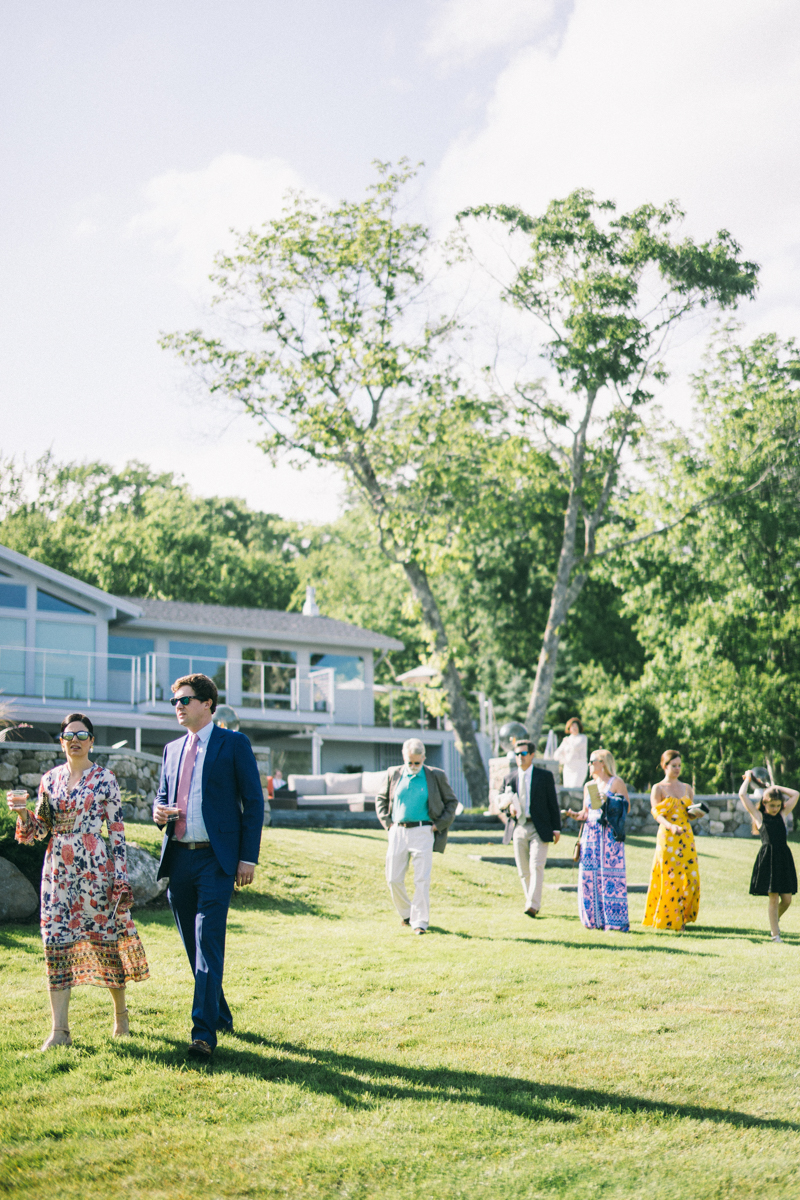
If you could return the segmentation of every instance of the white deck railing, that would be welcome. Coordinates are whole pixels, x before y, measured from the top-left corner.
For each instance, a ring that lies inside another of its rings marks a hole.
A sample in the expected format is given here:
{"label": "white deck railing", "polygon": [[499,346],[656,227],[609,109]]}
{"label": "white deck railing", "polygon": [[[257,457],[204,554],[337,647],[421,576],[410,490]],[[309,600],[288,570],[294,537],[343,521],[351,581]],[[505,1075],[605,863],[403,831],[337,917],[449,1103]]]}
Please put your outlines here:
{"label": "white deck railing", "polygon": [[212,676],[219,690],[220,700],[250,709],[334,714],[335,708],[334,668],[308,668],[296,664],[152,653],[136,656],[107,653],[7,646],[0,646],[0,692],[7,696],[36,697],[42,700],[78,700],[87,704],[107,701],[138,707],[158,704],[170,699],[170,683],[180,674],[203,673]]}

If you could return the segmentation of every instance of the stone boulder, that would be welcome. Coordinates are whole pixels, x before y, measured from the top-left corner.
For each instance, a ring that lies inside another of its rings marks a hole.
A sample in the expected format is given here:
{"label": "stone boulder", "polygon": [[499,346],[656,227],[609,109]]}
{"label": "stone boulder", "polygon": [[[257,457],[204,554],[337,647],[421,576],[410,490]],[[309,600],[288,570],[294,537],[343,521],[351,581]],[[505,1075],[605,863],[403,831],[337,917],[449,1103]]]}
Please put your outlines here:
{"label": "stone boulder", "polygon": [[31,884],[15,865],[0,857],[0,922],[24,920],[32,916],[39,909],[39,896]]}
{"label": "stone boulder", "polygon": [[133,842],[127,841],[127,858],[128,878],[134,894],[134,908],[142,907],[156,898],[166,890],[167,884],[167,879],[156,880],[158,861],[145,849]]}

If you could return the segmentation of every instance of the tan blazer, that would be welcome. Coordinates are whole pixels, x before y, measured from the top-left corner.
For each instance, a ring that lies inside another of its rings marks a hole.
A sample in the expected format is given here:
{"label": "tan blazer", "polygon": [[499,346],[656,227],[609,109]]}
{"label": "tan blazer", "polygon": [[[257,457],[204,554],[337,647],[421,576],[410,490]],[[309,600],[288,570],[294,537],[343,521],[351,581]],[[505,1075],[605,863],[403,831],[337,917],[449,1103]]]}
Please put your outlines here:
{"label": "tan blazer", "polygon": [[[424,769],[428,790],[428,807],[430,819],[436,826],[433,851],[443,853],[447,842],[448,830],[454,819],[458,801],[443,770],[425,765]],[[403,765],[389,768],[385,784],[376,798],[376,813],[383,827],[388,830],[391,826],[391,813],[394,794],[403,769]]]}

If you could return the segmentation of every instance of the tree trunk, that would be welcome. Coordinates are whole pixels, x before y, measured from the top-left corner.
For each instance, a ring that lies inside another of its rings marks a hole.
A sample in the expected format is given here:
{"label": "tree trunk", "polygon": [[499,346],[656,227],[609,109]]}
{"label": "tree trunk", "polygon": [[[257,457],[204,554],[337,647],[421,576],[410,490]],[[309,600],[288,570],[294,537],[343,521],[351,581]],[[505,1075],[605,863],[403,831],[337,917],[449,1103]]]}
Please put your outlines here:
{"label": "tree trunk", "polygon": [[587,579],[585,575],[565,587],[557,578],[551,598],[551,605],[537,667],[537,671],[524,723],[531,737],[535,742],[540,736],[555,677],[560,640],[559,629]]}
{"label": "tree trunk", "polygon": [[575,543],[586,446],[586,435],[596,394],[593,389],[587,392],[585,410],[579,427],[574,436],[570,464],[570,490],[564,518],[564,529],[558,565],[551,595],[551,602],[534,684],[525,719],[525,725],[531,738],[536,742],[540,735],[555,676],[559,643],[559,630],[586,581],[585,575],[571,582],[571,576],[576,560]]}
{"label": "tree trunk", "polygon": [[472,714],[465,696],[461,679],[449,653],[449,644],[437,604],[424,570],[413,561],[402,564],[414,596],[421,605],[424,623],[434,636],[434,648],[436,653],[443,656],[446,664],[442,673],[443,686],[449,701],[450,717],[455,733],[455,742],[462,759],[462,767],[467,781],[472,807],[485,807],[488,803],[488,780],[474,731]]}

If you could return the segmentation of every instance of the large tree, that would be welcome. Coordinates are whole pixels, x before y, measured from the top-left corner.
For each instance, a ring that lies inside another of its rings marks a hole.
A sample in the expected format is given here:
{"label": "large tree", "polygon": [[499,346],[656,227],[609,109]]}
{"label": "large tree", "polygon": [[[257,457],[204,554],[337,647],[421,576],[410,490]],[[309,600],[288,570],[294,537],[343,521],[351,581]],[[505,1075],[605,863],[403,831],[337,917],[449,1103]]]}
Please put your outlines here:
{"label": "large tree", "polygon": [[676,239],[673,232],[683,215],[673,202],[660,208],[647,204],[618,217],[613,202],[596,200],[591,192],[579,189],[562,200],[552,201],[542,217],[533,217],[514,206],[482,206],[459,216],[487,219],[507,232],[512,261],[522,251],[522,260],[502,287],[502,299],[537,320],[545,332],[541,351],[561,390],[551,398],[541,381],[519,381],[505,397],[512,412],[561,465],[566,496],[561,543],[526,721],[534,737],[541,730],[556,672],[559,644],[567,616],[586,585],[595,562],[616,552],[617,538],[598,548],[599,530],[618,519],[614,506],[624,464],[642,435],[647,407],[654,396],[653,385],[667,379],[662,357],[670,331],[700,309],[730,307],[756,290],[757,266],[742,259],[739,246],[726,230],[704,243]]}
{"label": "large tree", "polygon": [[266,431],[261,446],[270,457],[285,455],[298,466],[310,460],[336,466],[371,522],[383,555],[402,570],[427,631],[432,662],[439,671],[473,804],[485,804],[489,787],[474,731],[472,713],[430,575],[437,556],[464,506],[475,505],[482,481],[492,469],[489,407],[462,390],[445,350],[454,321],[432,315],[430,233],[424,226],[400,219],[398,194],[413,172],[383,165],[363,201],[330,207],[295,194],[280,217],[239,237],[235,253],[218,258],[217,299],[227,319],[215,335],[196,330],[163,339],[200,372],[211,392],[228,396],[254,416]]}
{"label": "large tree", "polygon": [[[662,446],[652,486],[638,498],[634,515],[643,527],[659,525],[665,534],[630,546],[618,559],[615,568],[648,658],[642,677],[631,689],[618,680],[610,687],[595,679],[593,714],[609,736],[624,742],[630,712],[645,707],[657,714],[658,735],[682,748],[703,789],[737,790],[744,769],[766,759],[791,782],[800,766],[800,654],[798,638],[800,623],[800,356],[797,345],[769,335],[743,346],[731,330],[722,332],[695,384],[698,428],[677,432],[672,442]],[[650,744],[650,781],[657,758],[655,744]],[[622,758],[646,759],[642,748]]]}

